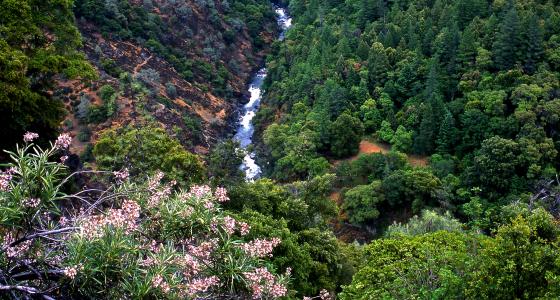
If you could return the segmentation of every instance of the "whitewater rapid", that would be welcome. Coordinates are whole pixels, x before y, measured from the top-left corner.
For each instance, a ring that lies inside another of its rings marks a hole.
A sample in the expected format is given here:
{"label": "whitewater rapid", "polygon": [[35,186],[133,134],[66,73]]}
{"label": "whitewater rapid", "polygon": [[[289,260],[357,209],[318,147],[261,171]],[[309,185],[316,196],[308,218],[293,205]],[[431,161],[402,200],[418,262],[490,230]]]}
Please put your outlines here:
{"label": "whitewater rapid", "polygon": [[[252,142],[254,132],[254,128],[252,121],[255,116],[260,104],[262,96],[262,85],[266,76],[267,72],[266,68],[262,68],[254,76],[249,87],[250,99],[248,103],[244,105],[242,114],[239,120],[239,124],[234,139],[239,142],[241,148],[246,149]],[[256,163],[255,159],[256,153],[253,151],[247,153],[240,168],[245,172],[246,181],[251,181],[257,179],[261,173],[261,167]],[[292,26],[292,18],[289,16],[284,8],[276,8],[277,22],[281,29],[278,39],[283,41],[286,31]]]}

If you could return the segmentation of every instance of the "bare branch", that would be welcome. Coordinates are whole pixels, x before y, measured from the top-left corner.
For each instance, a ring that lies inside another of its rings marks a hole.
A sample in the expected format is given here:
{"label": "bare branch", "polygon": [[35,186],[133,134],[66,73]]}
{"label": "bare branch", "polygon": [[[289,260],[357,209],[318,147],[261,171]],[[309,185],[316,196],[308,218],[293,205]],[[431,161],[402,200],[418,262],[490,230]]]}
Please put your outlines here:
{"label": "bare branch", "polygon": [[3,252],[7,250],[7,249],[25,241],[34,239],[38,237],[55,234],[62,233],[79,229],[79,227],[65,227],[67,228],[63,228],[54,230],[39,232],[26,236],[23,237],[5,246],[1,249],[0,248],[0,252]]}

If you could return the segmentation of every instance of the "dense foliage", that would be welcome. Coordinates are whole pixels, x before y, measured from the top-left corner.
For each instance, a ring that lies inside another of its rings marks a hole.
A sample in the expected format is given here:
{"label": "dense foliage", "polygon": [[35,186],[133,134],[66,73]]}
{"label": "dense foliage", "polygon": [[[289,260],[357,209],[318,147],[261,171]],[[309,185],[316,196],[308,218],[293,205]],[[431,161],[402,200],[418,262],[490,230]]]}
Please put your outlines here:
{"label": "dense foliage", "polygon": [[0,220],[3,234],[0,262],[1,277],[0,289],[15,298],[39,297],[46,299],[58,294],[75,299],[113,299],[125,297],[140,299],[152,298],[171,299],[229,298],[233,296],[246,298],[265,299],[277,298],[286,295],[290,272],[290,267],[283,268],[281,276],[268,262],[275,247],[282,243],[278,235],[266,240],[252,233],[252,238],[246,237],[251,231],[251,225],[233,218],[223,211],[220,206],[229,200],[225,188],[212,189],[207,186],[192,186],[188,191],[176,186],[176,182],[161,184],[164,174],[160,172],[146,180],[139,176],[131,183],[127,169],[115,172],[98,172],[110,180],[106,189],[86,188],[70,195],[65,192],[65,186],[74,174],[68,175],[66,166],[54,159],[58,156],[66,153],[71,140],[68,135],[61,135],[50,148],[43,149],[31,143],[38,135],[29,133],[25,136],[26,144],[10,154],[12,161],[0,174]]}
{"label": "dense foliage", "polygon": [[[465,233],[456,230],[431,232],[430,228],[423,231],[414,230],[397,233],[390,238],[376,240],[364,249],[367,262],[355,275],[352,284],[344,288],[341,299],[403,299],[418,298],[441,299],[545,299],[558,297],[556,285],[559,272],[558,258],[559,252],[558,227],[552,216],[542,209],[525,210],[515,217],[506,218],[493,237],[487,237],[479,234]],[[450,219],[448,225],[455,226]]]}
{"label": "dense foliage", "polygon": [[200,158],[184,149],[178,141],[168,136],[165,130],[154,125],[146,125],[136,128],[130,126],[117,130],[104,131],[100,136],[93,149],[93,153],[96,162],[101,169],[110,170],[118,170],[126,168],[134,175],[141,174],[153,174],[158,170],[166,173],[169,178],[183,184],[200,183],[205,176],[205,171]]}
{"label": "dense foliage", "polygon": [[[263,105],[256,116],[257,157],[267,177],[247,182],[239,167],[246,153],[235,142],[207,136],[207,131],[225,121],[210,117],[202,124],[185,85],[201,91],[213,107],[214,94],[228,100],[235,96],[231,84],[248,66],[239,66],[229,50],[246,46],[254,56],[273,36],[274,6],[267,0],[140,0],[13,1],[0,0],[0,111],[3,115],[0,146],[12,147],[25,131],[24,142],[4,155],[10,162],[0,167],[0,298],[21,299],[60,297],[66,299],[332,299],[429,299],[554,299],[560,297],[560,183],[558,179],[560,140],[560,3],[556,0],[405,0],[289,1],[294,25],[280,41],[273,42],[264,87]],[[103,49],[89,49],[105,80],[100,84],[85,84],[83,92],[66,102],[74,115],[61,126],[69,131],[45,147],[60,124],[63,108],[52,96],[55,78],[95,77],[78,49],[81,45],[73,11],[82,29],[109,42],[143,46],[168,64],[183,78],[168,79],[168,70],[139,66],[126,72],[106,56]],[[70,150],[92,140],[80,160]],[[140,109],[127,112],[125,98]],[[161,112],[167,123],[154,116],[147,111]],[[109,130],[92,132],[98,124]],[[366,241],[365,245],[343,241]]]}
{"label": "dense foliage", "polygon": [[59,74],[72,78],[79,76],[91,78],[96,75],[84,56],[76,50],[81,44],[80,35],[74,24],[74,16],[72,12],[73,0],[60,1],[26,0],[2,0],[0,4],[0,113],[3,117],[0,123],[0,149],[12,148],[27,129],[43,133],[45,138],[54,136],[64,113],[62,103],[53,99],[50,92],[52,88],[53,76]]}
{"label": "dense foliage", "polygon": [[[557,52],[560,33],[560,11],[556,1],[490,1],[480,0],[394,1],[370,0],[311,2],[293,0],[289,6],[296,22],[284,41],[275,46],[276,53],[269,60],[270,71],[266,81],[265,107],[257,116],[263,135],[262,156],[271,161],[268,173],[275,178],[283,180],[319,175],[329,170],[324,161],[356,154],[362,137],[392,144],[392,149],[411,154],[431,156],[431,170],[382,173],[383,184],[375,183],[355,188],[347,193],[350,220],[356,223],[377,218],[379,202],[385,201],[377,190],[383,186],[401,190],[393,201],[433,203],[442,202],[457,213],[475,218],[488,216],[472,216],[475,206],[486,212],[527,194],[539,181],[553,178],[559,166],[560,136],[557,131],[560,109]],[[422,172],[422,178],[437,177],[420,185],[442,186],[439,193],[424,192],[411,194],[406,191],[407,182],[416,187],[414,172]],[[488,218],[483,227],[493,226]],[[358,211],[358,207],[372,208]]]}

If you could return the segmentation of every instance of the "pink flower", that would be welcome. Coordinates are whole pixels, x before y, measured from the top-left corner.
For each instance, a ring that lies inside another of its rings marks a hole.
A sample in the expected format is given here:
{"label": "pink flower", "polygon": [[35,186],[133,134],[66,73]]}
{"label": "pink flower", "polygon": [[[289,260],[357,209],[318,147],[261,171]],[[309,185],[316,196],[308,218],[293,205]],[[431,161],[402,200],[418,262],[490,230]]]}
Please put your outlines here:
{"label": "pink flower", "polygon": [[63,163],[63,165],[68,158],[68,156],[64,155],[65,156],[61,156],[60,159],[61,163]]}
{"label": "pink flower", "polygon": [[184,276],[188,278],[191,278],[199,273],[202,269],[200,264],[196,258],[188,254],[184,254],[186,255],[180,259],[176,262],[184,268],[182,271]]}
{"label": "pink flower", "polygon": [[122,181],[120,182],[127,180],[129,176],[129,172],[127,168],[122,169],[124,170],[118,171],[114,171],[113,174],[117,180]]}
{"label": "pink flower", "polygon": [[163,189],[157,190],[153,190],[153,194],[150,197],[148,201],[148,207],[152,208],[158,206],[161,202],[164,199],[168,197],[171,193],[171,186],[167,185],[162,188]]}
{"label": "pink flower", "polygon": [[210,276],[212,277],[208,277],[199,279],[194,279],[188,286],[188,294],[192,296],[196,295],[198,293],[205,292],[212,287],[218,284],[219,282],[219,278],[215,276]]}
{"label": "pink flower", "polygon": [[207,196],[211,195],[211,189],[209,186],[205,185],[201,186],[195,185],[196,186],[192,186],[189,192],[188,197],[194,197],[199,199]]}
{"label": "pink flower", "polygon": [[234,233],[235,231],[235,227],[236,223],[235,219],[232,218],[228,216],[225,216],[223,220],[224,222],[223,226],[222,226],[224,230],[225,231],[230,235]]}
{"label": "pink flower", "polygon": [[213,240],[203,242],[198,245],[199,246],[194,245],[190,245],[189,244],[188,249],[191,255],[201,260],[208,260],[218,245],[218,241],[215,239],[211,239]]}
{"label": "pink flower", "polygon": [[238,222],[240,232],[241,236],[244,236],[248,234],[250,230],[250,225],[244,222]]}
{"label": "pink flower", "polygon": [[277,298],[285,296],[287,292],[287,289],[285,285],[279,284],[273,284],[273,285],[270,290],[270,294],[273,298]]}
{"label": "pink flower", "polygon": [[23,136],[24,143],[25,142],[31,142],[40,136],[36,133],[31,132],[27,131]]}
{"label": "pink flower", "polygon": [[84,266],[78,265],[77,266],[67,267],[63,269],[63,274],[71,279],[74,279],[78,273],[78,271],[82,270]]}
{"label": "pink flower", "polygon": [[327,290],[323,289],[320,291],[320,295],[319,295],[321,300],[331,300],[331,297]]}
{"label": "pink flower", "polygon": [[112,226],[116,228],[124,228],[125,233],[129,234],[136,229],[138,225],[136,223],[140,215],[140,206],[135,201],[129,200],[125,200],[121,209],[110,209],[107,214],[103,215],[88,216],[81,222],[81,234],[88,238],[92,238],[101,237],[106,226]]}
{"label": "pink flower", "polygon": [[55,147],[60,150],[63,150],[68,149],[68,148],[72,142],[72,139],[68,133],[62,133],[57,139],[55,143]]}
{"label": "pink flower", "polygon": [[5,237],[4,236],[3,246],[7,248],[5,253],[8,258],[20,258],[29,250],[31,245],[31,241],[29,240],[25,241],[14,246],[8,246],[17,240],[16,239],[16,238],[11,232],[7,233]]}
{"label": "pink flower", "polygon": [[164,173],[160,171],[159,171],[154,175],[156,176],[151,177],[149,181],[148,182],[148,189],[152,191],[157,189],[160,185],[160,182],[163,177],[164,177]]}
{"label": "pink flower", "polygon": [[250,242],[243,244],[239,246],[247,254],[252,257],[258,257],[260,258],[268,256],[271,257],[274,249],[281,242],[279,238],[274,238],[270,240],[262,239],[256,239]]}
{"label": "pink flower", "polygon": [[162,276],[158,274],[152,278],[152,287],[161,289],[163,293],[168,293],[172,290],[171,289],[169,285]]}
{"label": "pink flower", "polygon": [[222,187],[217,187],[214,193],[214,197],[216,198],[218,202],[225,202],[229,201],[229,199],[227,195],[227,191],[226,189]]}
{"label": "pink flower", "polygon": [[8,191],[9,189],[10,181],[12,180],[12,176],[10,172],[4,172],[0,171],[0,191]]}
{"label": "pink flower", "polygon": [[246,272],[243,274],[245,278],[248,282],[253,293],[253,299],[262,299],[260,298],[273,299],[278,298],[286,295],[287,291],[286,286],[277,282],[275,276],[269,272],[267,268],[263,267],[261,268],[257,268],[250,272]]}
{"label": "pink flower", "polygon": [[38,206],[40,203],[40,199],[36,198],[30,198],[22,201],[22,204],[26,207],[30,208],[34,208]]}

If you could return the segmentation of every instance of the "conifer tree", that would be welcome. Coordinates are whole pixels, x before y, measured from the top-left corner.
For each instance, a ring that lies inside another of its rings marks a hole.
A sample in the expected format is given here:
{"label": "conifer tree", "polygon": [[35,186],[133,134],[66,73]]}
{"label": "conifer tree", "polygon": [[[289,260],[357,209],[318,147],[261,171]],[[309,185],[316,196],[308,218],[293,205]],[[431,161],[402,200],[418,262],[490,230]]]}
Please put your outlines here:
{"label": "conifer tree", "polygon": [[474,31],[474,26],[472,23],[466,27],[461,36],[461,40],[459,45],[457,58],[459,66],[458,65],[458,70],[460,74],[467,72],[475,66],[477,54],[477,46],[476,37]]}
{"label": "conifer tree", "polygon": [[455,126],[455,121],[453,115],[447,109],[445,115],[445,116],[441,124],[436,142],[437,146],[437,152],[442,154],[449,153],[454,146],[455,142],[457,139],[458,132]]}
{"label": "conifer tree", "polygon": [[372,46],[369,59],[368,58],[369,74],[370,86],[372,90],[377,86],[383,86],[387,79],[387,73],[390,67],[388,59],[386,54],[385,49],[381,43],[374,43]]}
{"label": "conifer tree", "polygon": [[503,70],[511,69],[517,63],[520,56],[521,44],[521,30],[519,18],[517,11],[513,4],[500,24],[499,32],[497,33],[493,47],[494,60],[498,69]]}
{"label": "conifer tree", "polygon": [[535,72],[537,67],[537,64],[540,60],[544,51],[543,48],[543,30],[539,22],[539,18],[534,14],[532,14],[525,23],[524,46],[524,69],[527,73],[531,74]]}
{"label": "conifer tree", "polygon": [[436,136],[438,128],[438,125],[445,111],[445,107],[439,85],[437,67],[437,62],[435,59],[430,62],[430,68],[424,93],[424,104],[421,110],[421,121],[419,129],[415,139],[415,151],[422,154],[432,153],[431,152],[434,148],[434,140]]}

